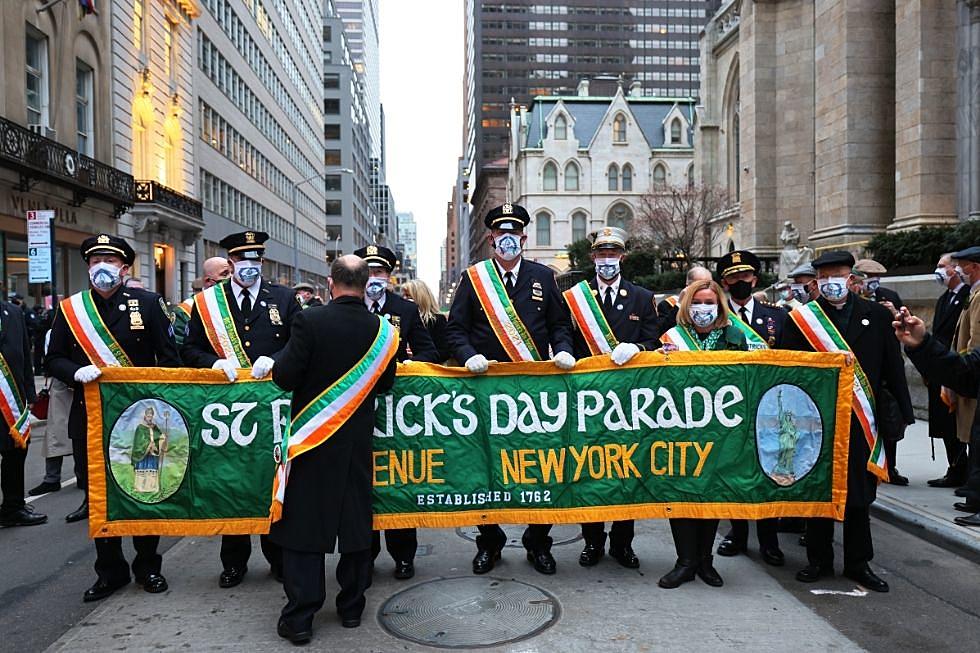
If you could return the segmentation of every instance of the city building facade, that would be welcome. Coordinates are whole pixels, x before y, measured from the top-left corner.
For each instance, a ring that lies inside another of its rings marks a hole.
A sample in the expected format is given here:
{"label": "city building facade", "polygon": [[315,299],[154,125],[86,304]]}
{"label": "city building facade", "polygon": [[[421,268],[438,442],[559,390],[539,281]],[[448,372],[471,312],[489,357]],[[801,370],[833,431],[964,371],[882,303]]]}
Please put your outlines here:
{"label": "city building facade", "polygon": [[370,127],[371,157],[382,158],[382,124],[380,92],[380,51],[379,34],[380,12],[378,0],[332,0],[337,14],[343,20],[352,62],[357,73],[363,79],[365,103]]}
{"label": "city building facade", "polygon": [[398,234],[397,247],[401,254],[401,280],[411,280],[417,277],[418,252],[417,241],[417,225],[413,212],[399,212],[397,216]]}

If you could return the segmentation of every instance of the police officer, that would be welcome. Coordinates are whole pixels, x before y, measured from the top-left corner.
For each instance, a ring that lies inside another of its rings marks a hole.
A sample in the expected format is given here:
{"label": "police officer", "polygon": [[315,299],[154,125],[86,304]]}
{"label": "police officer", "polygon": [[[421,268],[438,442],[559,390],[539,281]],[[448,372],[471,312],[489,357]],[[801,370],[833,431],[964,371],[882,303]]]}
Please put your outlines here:
{"label": "police officer", "polygon": [[[761,263],[753,253],[743,250],[728,253],[718,261],[717,274],[729,295],[728,302],[731,313],[754,331],[769,348],[779,348],[787,316],[786,311],[769,303],[754,300],[753,291],[757,284]],[[763,519],[756,522],[761,555],[765,562],[774,566],[782,566],[786,562],[778,543],[777,519]],[[747,550],[748,522],[744,520],[731,520],[732,528],[716,549],[720,556],[735,556]],[[753,349],[751,341],[748,348]]]}
{"label": "police officer", "polygon": [[296,299],[303,309],[324,305],[319,298],[315,296],[315,289],[312,284],[305,282],[301,282],[294,285],[293,289],[296,294]]}
{"label": "police officer", "polygon": [[[262,266],[268,233],[248,231],[228,235],[218,243],[227,250],[233,270],[231,278],[221,282],[199,295],[203,299],[205,292],[223,293],[235,328],[234,336],[239,339],[250,364],[252,378],[264,378],[272,368],[271,356],[284,347],[289,337],[291,320],[301,309],[290,289],[270,282],[262,277]],[[181,353],[187,367],[221,369],[231,382],[236,381],[239,362],[228,357],[228,353],[216,351],[208,337],[202,314],[194,304]],[[244,579],[251,550],[251,540],[249,535],[224,535],[220,554],[223,570],[219,577],[219,586],[223,588],[235,587]],[[282,578],[281,550],[264,535],[260,539],[262,550],[276,578]],[[211,319],[221,319],[219,315],[211,314]]]}
{"label": "police officer", "polygon": [[[619,344],[609,353],[612,360],[616,365],[623,365],[641,351],[653,351],[660,346],[654,295],[651,291],[635,285],[624,279],[621,274],[621,262],[626,257],[627,234],[622,228],[607,227],[592,234],[591,258],[595,266],[596,276],[588,281],[590,293],[594,295],[609,327]],[[634,535],[634,520],[621,520],[613,523],[609,533],[609,555],[626,568],[639,568],[639,561],[631,546]],[[595,566],[604,554],[606,538],[603,522],[582,524],[582,533],[585,545],[578,561],[583,566]],[[593,355],[581,332],[588,326],[573,320],[575,356],[581,358]],[[566,300],[571,301],[566,293]]]}
{"label": "police officer", "polygon": [[[428,331],[422,323],[417,305],[392,292],[389,288],[391,274],[397,262],[397,255],[385,246],[371,245],[356,250],[352,253],[368,262],[369,278],[365,289],[364,302],[369,311],[385,317],[399,330],[400,341],[397,361],[439,362],[439,355]],[[414,559],[417,549],[417,529],[390,529],[385,532],[386,548],[395,563],[394,578],[399,579],[411,579],[414,575]],[[373,531],[372,553],[375,559],[380,551],[380,531]]]}
{"label": "police officer", "polygon": [[[531,343],[541,358],[547,358],[549,350],[553,353],[552,360],[561,370],[572,370],[575,363],[568,311],[559,291],[552,271],[546,266],[521,258],[526,241],[525,228],[530,222],[528,211],[519,205],[508,203],[488,211],[484,221],[488,231],[487,238],[493,252],[490,262],[484,261],[469,269],[475,272],[482,265],[482,270],[499,276],[505,295],[499,300],[511,303],[530,337]],[[469,372],[478,374],[486,372],[491,361],[507,361],[512,360],[491,325],[490,320],[500,321],[500,315],[488,313],[477,294],[468,271],[462,275],[453,299],[447,326],[447,340],[457,360],[462,361]],[[551,551],[552,539],[548,534],[552,525],[534,524],[526,529],[522,538],[528,559],[539,573],[552,574],[557,570]],[[473,561],[473,573],[482,574],[492,570],[507,540],[505,533],[498,525],[480,525],[477,540],[477,553]]]}
{"label": "police officer", "polygon": [[[131,364],[137,367],[178,367],[180,361],[165,303],[158,294],[143,289],[124,287],[123,281],[135,259],[135,252],[123,238],[100,233],[83,241],[80,252],[88,267],[91,290],[81,291],[91,295],[94,314],[84,311],[73,311],[71,318],[59,307],[53,321],[46,363],[51,375],[74,388],[68,428],[72,443],[76,477],[80,488],[87,489],[87,418],[83,386],[99,377],[104,360],[92,361],[73,334],[73,329],[83,329],[93,335],[95,321],[100,320]],[[130,582],[129,567],[123,554],[121,537],[95,538],[97,558],[94,566],[99,579],[83,595],[84,602],[96,601],[107,597]],[[137,553],[131,567],[137,583],[150,593],[164,592],[168,586],[161,572],[162,557],[157,553],[159,536],[137,536],[132,539]],[[87,518],[88,508],[87,497],[80,508],[65,518],[70,522]]]}

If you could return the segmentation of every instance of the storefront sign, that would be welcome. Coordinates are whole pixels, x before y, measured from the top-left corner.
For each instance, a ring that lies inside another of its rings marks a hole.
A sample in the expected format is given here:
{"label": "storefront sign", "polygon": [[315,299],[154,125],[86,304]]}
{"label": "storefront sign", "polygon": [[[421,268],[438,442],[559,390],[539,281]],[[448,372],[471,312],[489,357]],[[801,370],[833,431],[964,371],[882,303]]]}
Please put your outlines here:
{"label": "storefront sign", "polygon": [[27,211],[28,259],[28,283],[41,283],[52,282],[52,229],[51,224],[55,217],[55,210],[41,210],[39,211]]}

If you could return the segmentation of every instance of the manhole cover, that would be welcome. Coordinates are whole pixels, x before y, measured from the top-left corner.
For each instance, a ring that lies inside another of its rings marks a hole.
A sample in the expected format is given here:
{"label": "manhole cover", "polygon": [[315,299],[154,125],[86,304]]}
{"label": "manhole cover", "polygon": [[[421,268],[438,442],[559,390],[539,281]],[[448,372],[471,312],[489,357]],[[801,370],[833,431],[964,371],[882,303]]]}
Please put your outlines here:
{"label": "manhole cover", "polygon": [[442,648],[487,647],[510,643],[533,637],[555,623],[561,614],[557,599],[539,588],[519,581],[482,577],[466,576],[440,579],[419,584],[393,596],[384,603],[379,612],[379,622],[391,635],[417,643]]}
{"label": "manhole cover", "polygon": [[[581,539],[581,526],[577,524],[561,524],[553,526],[549,534],[553,540],[553,545],[562,545],[571,543]],[[508,536],[506,547],[524,549],[521,538],[526,527],[518,525],[502,525]],[[480,532],[476,526],[456,528],[457,535],[474,543]]]}

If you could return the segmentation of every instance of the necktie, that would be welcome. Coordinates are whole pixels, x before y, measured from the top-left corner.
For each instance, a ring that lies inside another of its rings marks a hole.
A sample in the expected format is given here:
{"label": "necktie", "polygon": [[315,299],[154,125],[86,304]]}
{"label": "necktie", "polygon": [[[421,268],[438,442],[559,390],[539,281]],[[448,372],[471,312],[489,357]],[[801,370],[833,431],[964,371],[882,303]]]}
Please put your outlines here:
{"label": "necktie", "polygon": [[249,317],[252,311],[252,302],[249,290],[247,289],[243,289],[242,294],[241,304],[240,306],[242,314],[245,318]]}
{"label": "necktie", "polygon": [[374,314],[381,314],[379,302],[376,299],[372,304],[372,309],[371,309]]}
{"label": "necktie", "polygon": [[749,320],[746,309],[743,305],[739,308],[739,312],[741,320],[747,324],[749,324]]}
{"label": "necktie", "polygon": [[507,292],[508,296],[510,296],[514,289],[514,283],[513,274],[510,270],[505,273],[505,285]]}
{"label": "necktie", "polygon": [[611,286],[606,288],[604,296],[603,307],[605,313],[611,313],[613,309],[613,290]]}

